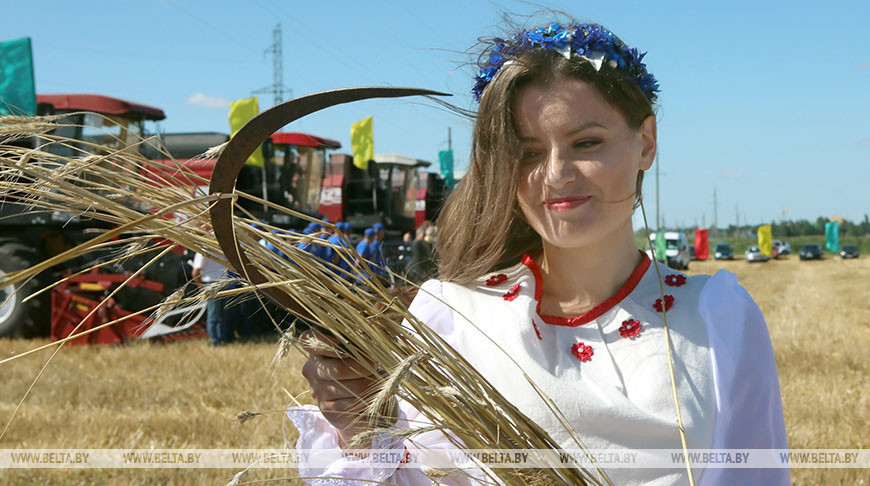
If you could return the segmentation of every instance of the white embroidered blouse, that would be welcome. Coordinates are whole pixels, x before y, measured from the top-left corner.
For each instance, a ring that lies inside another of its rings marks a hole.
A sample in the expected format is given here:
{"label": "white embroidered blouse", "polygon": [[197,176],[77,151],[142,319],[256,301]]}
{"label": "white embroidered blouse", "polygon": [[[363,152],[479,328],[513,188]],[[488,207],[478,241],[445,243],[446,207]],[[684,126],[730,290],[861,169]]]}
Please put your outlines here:
{"label": "white embroidered blouse", "polygon": [[[581,316],[568,318],[540,315],[541,274],[534,260],[527,255],[519,264],[465,286],[432,280],[425,283],[409,309],[456,349],[519,410],[542,427],[566,449],[578,449],[575,441],[521,374],[521,369],[553,400],[588,449],[681,449],[672,392],[661,309],[667,312],[682,419],[689,449],[787,449],[777,372],[768,331],[759,308],[730,272],[688,277],[660,265],[666,300],[662,303],[657,273],[646,257],[614,296]],[[431,484],[427,476],[417,468],[369,469],[350,459],[338,459],[327,468],[300,466],[300,477],[320,477],[312,484],[348,484],[339,477],[407,484]],[[707,468],[692,465],[696,484],[789,484],[788,469]],[[314,406],[292,408],[287,413],[300,432],[297,449],[338,449],[337,433]],[[614,484],[688,484],[686,469],[604,468]],[[414,447],[452,448],[442,433],[429,432],[414,437]],[[401,403],[402,415],[397,427],[407,428],[424,418],[406,403]],[[389,446],[401,452],[402,444],[394,440]],[[459,477],[447,483],[464,484],[469,480]]]}

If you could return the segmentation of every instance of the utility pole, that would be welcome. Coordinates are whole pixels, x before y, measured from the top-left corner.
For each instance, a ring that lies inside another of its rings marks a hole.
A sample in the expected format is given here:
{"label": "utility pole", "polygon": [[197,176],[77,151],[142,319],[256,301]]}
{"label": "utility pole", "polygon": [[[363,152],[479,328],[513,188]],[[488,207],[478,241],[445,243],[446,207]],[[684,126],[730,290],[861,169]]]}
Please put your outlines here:
{"label": "utility pole", "polygon": [[271,54],[273,63],[273,85],[259,89],[253,92],[254,94],[267,93],[273,94],[274,98],[274,105],[277,105],[284,101],[284,97],[285,93],[290,94],[291,90],[284,85],[283,80],[282,28],[279,22],[273,31],[273,42],[270,48],[265,50],[265,54]]}
{"label": "utility pole", "polygon": [[657,150],[655,164],[656,197],[656,231],[660,231],[662,223],[660,216],[660,209],[659,186],[659,155]]}
{"label": "utility pole", "polygon": [[718,220],[717,215],[718,217],[717,206],[717,193],[714,185],[713,192],[713,233],[715,234],[718,228]]}
{"label": "utility pole", "polygon": [[448,127],[448,150],[452,150],[452,144],[451,127]]}
{"label": "utility pole", "polygon": [[740,221],[739,206],[735,205],[736,225],[736,232],[735,236],[739,236],[740,232]]}
{"label": "utility pole", "polygon": [[793,211],[791,210],[793,209],[787,208],[783,203],[782,207],[781,216],[781,224],[784,224],[785,215],[789,212]]}

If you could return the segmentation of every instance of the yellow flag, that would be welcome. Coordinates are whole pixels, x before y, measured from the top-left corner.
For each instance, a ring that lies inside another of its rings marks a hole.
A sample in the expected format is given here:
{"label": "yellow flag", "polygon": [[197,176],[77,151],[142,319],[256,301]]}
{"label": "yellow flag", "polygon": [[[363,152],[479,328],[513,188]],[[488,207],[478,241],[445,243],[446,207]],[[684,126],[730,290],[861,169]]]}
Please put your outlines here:
{"label": "yellow flag", "polygon": [[[258,114],[258,101],[256,97],[252,97],[234,101],[230,103],[229,119],[231,132],[233,136],[250,120]],[[245,163],[260,167],[264,166],[264,158],[262,152],[261,147],[257,147]]]}
{"label": "yellow flag", "polygon": [[758,230],[758,244],[760,252],[764,255],[772,256],[772,233],[770,225],[761,225]]}
{"label": "yellow flag", "polygon": [[357,167],[364,170],[368,168],[368,162],[374,158],[373,129],[373,116],[368,117],[353,124],[351,128],[351,136],[352,148],[354,159],[353,163]]}

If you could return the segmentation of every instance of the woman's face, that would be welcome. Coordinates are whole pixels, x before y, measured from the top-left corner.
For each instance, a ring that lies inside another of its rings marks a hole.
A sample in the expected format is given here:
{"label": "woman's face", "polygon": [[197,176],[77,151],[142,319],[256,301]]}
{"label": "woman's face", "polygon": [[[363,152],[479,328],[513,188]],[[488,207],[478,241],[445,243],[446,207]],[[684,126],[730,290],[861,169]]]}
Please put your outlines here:
{"label": "woman's face", "polygon": [[519,204],[530,226],[549,244],[563,248],[579,248],[599,243],[630,224],[638,171],[649,169],[655,156],[656,144],[655,117],[649,116],[638,130],[630,129],[620,112],[608,104],[591,85],[577,80],[558,80],[547,84],[534,84],[521,88],[513,99],[514,125],[521,144],[520,177],[517,196]]}

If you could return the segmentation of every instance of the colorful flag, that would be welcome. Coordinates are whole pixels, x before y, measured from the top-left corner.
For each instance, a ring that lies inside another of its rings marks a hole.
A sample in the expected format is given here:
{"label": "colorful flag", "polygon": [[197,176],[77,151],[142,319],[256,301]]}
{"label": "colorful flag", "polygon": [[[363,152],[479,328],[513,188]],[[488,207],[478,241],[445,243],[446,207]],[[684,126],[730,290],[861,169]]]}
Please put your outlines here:
{"label": "colorful flag", "polygon": [[758,244],[760,253],[769,257],[772,256],[772,234],[771,225],[763,225],[758,228]]}
{"label": "colorful flag", "polygon": [[[255,117],[259,113],[257,97],[251,97],[234,101],[230,103],[229,119],[231,132],[233,136],[250,120]],[[247,160],[246,164],[262,167],[264,166],[264,159],[261,146],[256,149]]]}
{"label": "colorful flag", "polygon": [[351,134],[352,150],[354,158],[353,162],[355,166],[363,170],[367,170],[369,161],[374,159],[373,127],[373,116],[368,117],[353,124],[351,128]]}
{"label": "colorful flag", "polygon": [[657,260],[662,261],[666,261],[666,251],[667,245],[664,231],[657,231],[655,234],[655,255]]}
{"label": "colorful flag", "polygon": [[455,183],[454,176],[454,166],[453,153],[452,149],[439,152],[440,168],[441,175],[445,183],[445,185],[448,190],[452,190]]}
{"label": "colorful flag", "polygon": [[708,239],[708,230],[705,228],[698,228],[695,232],[695,255],[696,259],[701,260],[707,260],[709,256]]}
{"label": "colorful flag", "polygon": [[31,43],[31,39],[28,37],[0,43],[0,115],[36,115],[36,96]]}
{"label": "colorful flag", "polygon": [[831,221],[826,223],[825,228],[826,242],[825,244],[827,249],[832,252],[839,252],[839,223],[836,221]]}

